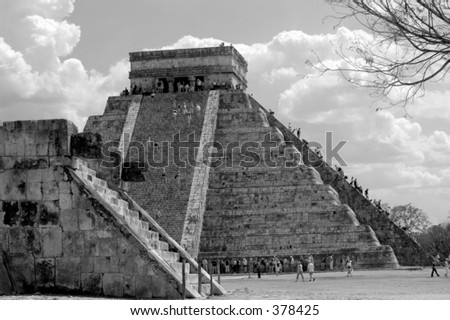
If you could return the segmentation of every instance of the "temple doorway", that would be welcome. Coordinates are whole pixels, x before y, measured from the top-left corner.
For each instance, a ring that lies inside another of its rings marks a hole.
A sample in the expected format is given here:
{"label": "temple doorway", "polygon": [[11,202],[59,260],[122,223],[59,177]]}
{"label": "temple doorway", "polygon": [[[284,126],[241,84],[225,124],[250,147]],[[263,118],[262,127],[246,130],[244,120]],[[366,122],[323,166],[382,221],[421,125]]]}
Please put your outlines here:
{"label": "temple doorway", "polygon": [[174,92],[184,92],[184,86],[187,84],[189,84],[189,78],[187,77],[175,77],[174,80]]}
{"label": "temple doorway", "polygon": [[157,88],[157,92],[163,93],[167,93],[169,92],[169,88],[167,79],[165,78],[158,78]]}

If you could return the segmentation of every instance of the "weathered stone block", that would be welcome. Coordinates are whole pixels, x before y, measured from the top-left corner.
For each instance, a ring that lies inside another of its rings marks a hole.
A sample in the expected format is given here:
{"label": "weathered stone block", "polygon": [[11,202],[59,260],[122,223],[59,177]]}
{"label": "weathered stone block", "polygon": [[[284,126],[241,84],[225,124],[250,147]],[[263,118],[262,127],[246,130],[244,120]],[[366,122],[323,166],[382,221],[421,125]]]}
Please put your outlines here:
{"label": "weathered stone block", "polygon": [[117,240],[118,244],[118,255],[126,255],[135,254],[138,252],[136,248],[126,239],[121,237],[120,236]]}
{"label": "weathered stone block", "polygon": [[48,167],[50,168],[41,169],[41,181],[44,182],[51,182],[55,181],[55,173],[54,175],[55,168],[53,167]]}
{"label": "weathered stone block", "polygon": [[124,274],[123,278],[124,290],[124,296],[127,297],[135,297],[136,293],[136,289],[135,276],[125,276]]}
{"label": "weathered stone block", "polygon": [[80,204],[82,204],[78,202],[82,199],[79,198],[80,194],[80,191],[79,187],[75,181],[72,181],[70,184],[70,188],[71,188],[70,192],[71,192],[73,196],[72,200],[75,207],[79,208]]}
{"label": "weathered stone block", "polygon": [[94,257],[94,272],[99,273],[106,273],[111,272],[111,257]]}
{"label": "weathered stone block", "polygon": [[86,232],[84,235],[84,240],[85,246],[84,244],[85,256],[88,256],[95,257],[99,256],[99,242],[97,238],[90,238],[92,237],[86,235]]}
{"label": "weathered stone block", "polygon": [[51,257],[61,257],[62,253],[62,231],[60,227],[53,227],[49,228],[41,228],[41,240],[42,256],[46,258]]}
{"label": "weathered stone block", "polygon": [[48,156],[48,142],[46,141],[38,141],[36,145],[36,155],[39,156]]}
{"label": "weathered stone block", "polygon": [[79,214],[79,226],[80,230],[86,230],[84,231],[92,230],[94,229],[95,223],[95,212],[92,210],[87,209],[83,209],[78,212]]}
{"label": "weathered stone block", "polygon": [[65,231],[63,234],[63,240],[62,238],[63,244],[63,255],[66,257],[80,257],[84,256],[85,251],[84,250],[84,238],[83,234],[77,231],[73,232],[69,231]]}
{"label": "weathered stone block", "polygon": [[5,266],[6,266],[6,261],[4,261],[3,255],[0,254],[0,295],[12,295],[13,293],[13,287],[9,277],[8,272]]}
{"label": "weathered stone block", "polygon": [[94,271],[94,257],[89,257],[85,256],[81,258],[81,272],[86,273],[93,273]]}
{"label": "weathered stone block", "polygon": [[14,171],[14,174],[8,177],[11,180],[3,180],[2,185],[5,185],[3,192],[3,200],[7,200],[26,201],[26,188],[27,188],[25,171]]}
{"label": "weathered stone block", "polygon": [[149,276],[136,276],[135,278],[136,283],[135,290],[136,294],[136,298],[141,299],[151,299],[153,298],[152,285],[152,281],[153,277]]}
{"label": "weathered stone block", "polygon": [[159,275],[153,275],[152,278],[152,294],[153,298],[167,298],[167,289],[166,291],[167,284],[164,277],[163,277]]}
{"label": "weathered stone block", "polygon": [[43,179],[42,174],[44,170],[45,169],[30,169],[26,171],[27,177],[27,183],[38,183],[42,182]]}
{"label": "weathered stone block", "polygon": [[13,255],[9,256],[10,260],[9,259],[10,268],[12,276],[15,280],[16,292],[20,294],[34,292],[35,288],[35,265],[33,256],[30,254],[24,254],[22,255]]}
{"label": "weathered stone block", "polygon": [[58,206],[58,201],[45,201],[40,204],[38,208],[39,214],[39,225],[44,227],[51,226],[55,226],[59,225],[60,214]]}
{"label": "weathered stone block", "polygon": [[30,201],[25,201],[20,203],[20,226],[25,227],[37,227],[38,225],[38,206],[36,202]]}
{"label": "weathered stone block", "polygon": [[119,259],[119,268],[118,272],[119,272],[125,275],[131,275],[135,274],[136,270],[135,269],[135,265],[134,256],[130,255],[126,256],[120,256]]}
{"label": "weathered stone block", "polygon": [[55,181],[59,183],[58,184],[65,181],[66,182],[68,182],[68,176],[63,164],[59,164],[61,165],[56,165],[54,168]]}
{"label": "weathered stone block", "polygon": [[124,289],[123,276],[122,274],[112,273],[105,273],[103,276],[103,293],[107,296],[122,297],[124,293]]}
{"label": "weathered stone block", "polygon": [[36,156],[36,145],[33,143],[26,143],[26,141],[24,145],[25,149],[24,156],[27,157],[32,157]]}
{"label": "weathered stone block", "polygon": [[102,239],[99,239],[99,255],[102,256],[113,256],[117,255],[118,249],[117,240],[115,239],[108,238],[104,239],[100,238]]}
{"label": "weathered stone block", "polygon": [[61,210],[60,220],[61,226],[62,227],[64,231],[79,231],[78,218],[78,214],[79,210],[77,209],[71,209],[69,210]]}
{"label": "weathered stone block", "polygon": [[67,194],[61,193],[59,195],[59,201],[60,207],[63,211],[64,210],[72,209],[72,198],[71,194]]}
{"label": "weathered stone block", "polygon": [[[2,229],[0,225],[0,244],[5,252],[8,252],[9,250],[9,230],[7,229]],[[1,217],[1,211],[0,213],[0,219]]]}
{"label": "weathered stone block", "polygon": [[48,182],[43,182],[42,184],[42,188],[43,200],[46,201],[54,201],[59,200],[59,192],[57,183],[54,181],[50,181]]}
{"label": "weathered stone block", "polygon": [[42,201],[43,197],[42,190],[42,184],[39,182],[27,182],[26,187],[26,199],[29,201]]}
{"label": "weathered stone block", "polygon": [[39,229],[29,228],[16,227],[9,230],[9,250],[11,254],[39,254],[41,251],[40,238],[40,234]]}
{"label": "weathered stone block", "polygon": [[3,201],[2,204],[2,213],[3,211],[1,224],[6,227],[12,227],[18,225],[20,220],[19,203],[15,201]]}
{"label": "weathered stone block", "polygon": [[74,156],[85,158],[101,158],[102,156],[101,149],[102,151],[102,138],[99,133],[84,132],[71,136],[71,151]]}
{"label": "weathered stone block", "polygon": [[44,289],[53,288],[55,285],[55,259],[50,259],[36,259],[35,265],[36,281],[36,289]]}
{"label": "weathered stone block", "polygon": [[102,274],[94,273],[81,273],[82,290],[85,294],[86,293],[93,295],[100,295],[102,292]]}
{"label": "weathered stone block", "polygon": [[58,183],[59,189],[60,194],[71,194],[71,183],[68,181],[61,181]]}
{"label": "weathered stone block", "polygon": [[56,285],[65,289],[74,290],[80,288],[81,272],[81,258],[56,258]]}
{"label": "weathered stone block", "polygon": [[138,275],[143,276],[153,276],[155,273],[151,265],[150,265],[140,257],[136,257],[135,260],[135,269]]}

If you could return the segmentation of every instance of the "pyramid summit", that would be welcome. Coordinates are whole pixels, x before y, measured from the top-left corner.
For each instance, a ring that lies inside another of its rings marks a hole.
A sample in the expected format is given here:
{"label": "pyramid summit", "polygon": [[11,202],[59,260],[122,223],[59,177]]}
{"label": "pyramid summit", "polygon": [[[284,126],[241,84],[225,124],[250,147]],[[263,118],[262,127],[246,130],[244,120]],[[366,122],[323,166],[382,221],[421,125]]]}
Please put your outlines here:
{"label": "pyramid summit", "polygon": [[299,138],[247,93],[247,62],[233,46],[222,46],[208,48],[130,52],[130,86],[119,95],[108,98],[103,115],[90,116],[82,133],[67,120],[5,122],[0,129],[1,138],[0,235],[3,262],[0,266],[1,292],[67,292],[137,298],[181,298],[183,273],[189,276],[186,295],[199,298],[195,274],[200,270],[203,292],[226,293],[196,261],[236,260],[259,261],[276,257],[280,259],[312,255],[316,265],[332,256],[337,260],[350,258],[355,268],[395,268],[401,265],[425,265],[428,255],[422,248],[309,147],[307,141]]}

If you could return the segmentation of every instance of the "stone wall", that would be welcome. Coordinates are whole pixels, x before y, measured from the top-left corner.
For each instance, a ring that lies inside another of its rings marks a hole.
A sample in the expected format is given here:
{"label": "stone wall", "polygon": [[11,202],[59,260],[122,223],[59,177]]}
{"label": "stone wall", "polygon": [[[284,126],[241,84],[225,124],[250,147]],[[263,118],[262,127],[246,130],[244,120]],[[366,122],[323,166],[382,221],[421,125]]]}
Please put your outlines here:
{"label": "stone wall", "polygon": [[[318,171],[323,182],[330,185],[336,190],[339,195],[341,202],[348,205],[355,213],[359,222],[371,226],[380,242],[392,247],[400,264],[403,265],[429,265],[431,257],[415,240],[410,237],[400,228],[396,225],[380,210],[369,201],[366,197],[353,187],[341,176],[336,171],[309,149],[304,140],[300,140],[272,115],[266,111],[270,124],[277,127],[302,152],[304,162],[312,166]],[[252,103],[254,107],[263,108],[257,101],[252,98]]]}
{"label": "stone wall", "polygon": [[[82,294],[142,298],[180,298],[180,291],[176,283],[158,267],[157,263],[149,258],[148,249],[118,220],[81,185],[76,182],[70,172],[72,161],[70,157],[70,136],[76,133],[76,127],[66,120],[49,120],[47,121],[26,121],[6,122],[0,129],[0,182],[0,227],[1,261],[0,274],[2,281],[0,293],[10,294],[12,289],[19,294],[36,292]],[[8,279],[13,279],[9,286],[4,285],[5,273]]]}

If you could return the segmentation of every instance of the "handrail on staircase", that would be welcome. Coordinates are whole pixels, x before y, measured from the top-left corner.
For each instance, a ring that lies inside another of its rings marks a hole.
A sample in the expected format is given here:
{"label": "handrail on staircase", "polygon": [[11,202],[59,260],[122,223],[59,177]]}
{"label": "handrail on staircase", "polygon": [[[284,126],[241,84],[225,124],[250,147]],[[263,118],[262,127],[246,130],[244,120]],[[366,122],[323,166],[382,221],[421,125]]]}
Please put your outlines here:
{"label": "handrail on staircase", "polygon": [[[194,259],[187,251],[166,232],[140,205],[123,190],[118,189],[118,191],[122,197],[126,199],[149,223],[152,227],[156,231],[172,246],[175,248],[180,255],[180,257],[185,259],[197,272],[199,267],[202,275],[208,280],[214,279],[211,275],[202,268],[199,262]],[[217,283],[213,280],[214,287],[215,291],[221,294],[226,294],[226,291]]]}

